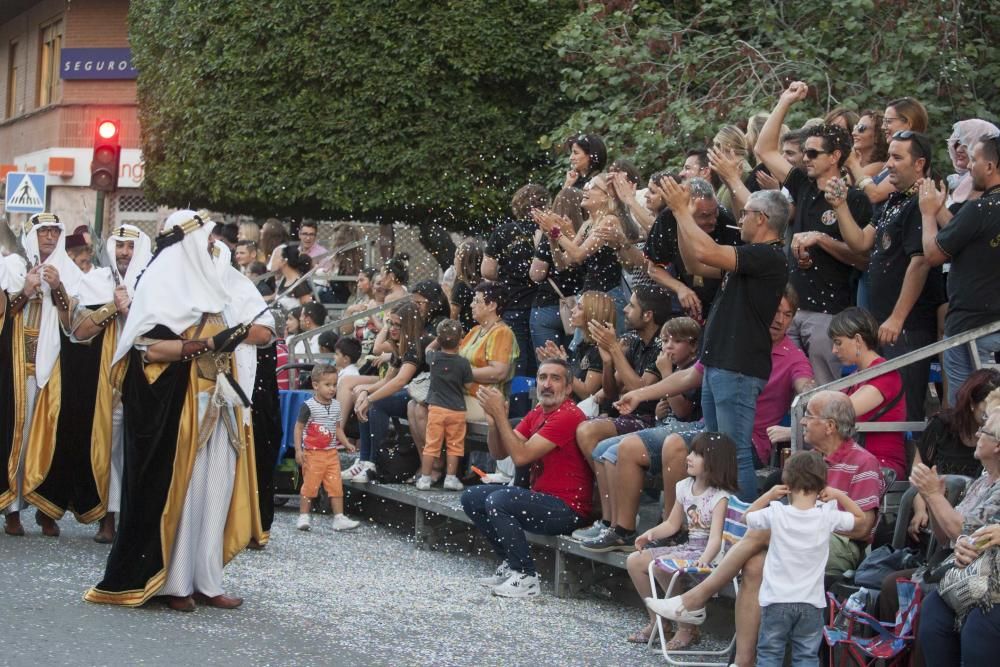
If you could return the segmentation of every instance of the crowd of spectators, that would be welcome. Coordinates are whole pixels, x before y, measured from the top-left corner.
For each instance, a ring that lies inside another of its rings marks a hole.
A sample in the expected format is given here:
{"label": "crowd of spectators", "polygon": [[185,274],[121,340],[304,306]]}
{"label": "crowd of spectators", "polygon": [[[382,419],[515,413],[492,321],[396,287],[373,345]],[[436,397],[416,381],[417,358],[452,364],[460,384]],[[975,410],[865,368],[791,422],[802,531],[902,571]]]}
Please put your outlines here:
{"label": "crowd of spectators", "polygon": [[[883,110],[835,110],[796,129],[785,125],[790,110],[809,95],[806,83],[795,82],[782,92],[773,109],[720,128],[710,146],[695,145],[645,178],[625,157],[612,160],[600,135],[583,134],[568,141],[570,168],[557,194],[531,182],[513,193],[509,219],[484,236],[459,239],[453,260],[442,278],[409,285],[409,258],[396,255],[374,270],[336,250],[360,238],[348,225],[337,228],[327,249],[318,244],[316,225],[304,224],[292,240],[279,222],[231,230],[237,265],[288,312],[287,334],[323,325],[314,303],[345,303],[343,323],[314,349],[338,353],[337,400],[344,416],[355,415],[359,458],[342,476],[359,482],[377,479],[379,447],[390,440],[392,418],[405,419],[424,460],[412,479],[419,489],[461,490],[464,422],[487,423],[489,453],[514,482],[465,489],[461,504],[503,562],[484,582],[499,596],[526,597],[539,594],[539,581],[523,533],[572,534],[586,550],[634,552],[628,568],[641,596],[650,595],[644,567],[686,531],[690,558],[716,566],[705,583],[649,608],[680,623],[673,646],[694,643],[707,599],[741,571],[744,581],[737,604],[737,664],[753,664],[758,636],[776,656],[778,639],[759,619],[816,604],[815,573],[835,575],[858,567],[874,538],[886,472],[919,488],[910,529],[915,539],[929,524],[954,551],[959,567],[1000,542],[999,485],[992,462],[997,454],[1000,412],[987,419],[986,396],[1000,384],[996,370],[977,371],[969,345],[954,347],[943,355],[943,392],[913,455],[901,430],[855,435],[855,422],[925,421],[931,358],[856,384],[844,391],[812,394],[801,427],[815,457],[795,464],[809,468],[758,488],[758,470],[782,464],[776,450],[791,438],[787,416],[794,396],[999,319],[997,257],[1000,234],[1000,129],[981,119],[957,121],[947,146],[951,165],[935,163],[926,108],[913,98],[892,99]],[[803,514],[823,537],[810,548],[803,592],[775,584],[776,562],[803,563],[783,536],[778,554],[764,556],[791,516],[769,504],[786,496],[803,513],[819,501],[835,502],[841,513]],[[932,595],[933,620],[924,627],[939,653],[977,650],[983,638],[948,628],[956,612]],[[756,502],[748,536],[723,556],[718,546],[719,519],[730,496]],[[636,515],[647,476],[663,477],[663,524],[639,534]],[[953,509],[942,505],[941,474],[973,475],[975,498]],[[997,610],[988,603],[958,616],[964,622],[996,639]],[[514,377],[536,378],[537,406],[510,404]],[[983,364],[995,363],[1000,333],[980,337],[972,346]],[[651,624],[632,634],[631,641],[648,640]]]}

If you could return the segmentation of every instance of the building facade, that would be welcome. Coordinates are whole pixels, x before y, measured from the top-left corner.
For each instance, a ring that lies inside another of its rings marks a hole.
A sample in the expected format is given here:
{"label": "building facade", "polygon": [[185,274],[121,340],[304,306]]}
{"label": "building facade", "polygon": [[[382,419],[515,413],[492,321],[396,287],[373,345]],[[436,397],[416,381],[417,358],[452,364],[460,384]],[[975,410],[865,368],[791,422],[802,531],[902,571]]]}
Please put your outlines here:
{"label": "building facade", "polygon": [[[0,173],[5,181],[7,172],[32,172],[46,175],[45,207],[60,216],[70,230],[81,224],[95,225],[96,192],[90,188],[90,168],[97,120],[110,118],[119,122],[122,151],[118,176],[118,191],[107,196],[102,227],[105,231],[118,222],[140,222],[147,228],[158,216],[157,209],[146,202],[142,194],[143,164],[139,146],[140,132],[137,114],[135,69],[131,65],[127,26],[128,0],[3,0],[0,4],[0,129]],[[8,222],[14,227],[25,218],[25,214],[6,213]]]}

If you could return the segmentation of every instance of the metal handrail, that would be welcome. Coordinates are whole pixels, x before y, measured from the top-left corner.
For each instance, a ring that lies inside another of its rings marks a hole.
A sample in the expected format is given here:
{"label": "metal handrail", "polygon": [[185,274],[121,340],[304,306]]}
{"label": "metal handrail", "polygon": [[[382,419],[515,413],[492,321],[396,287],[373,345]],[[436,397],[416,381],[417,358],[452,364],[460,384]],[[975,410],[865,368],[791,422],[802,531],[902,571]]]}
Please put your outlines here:
{"label": "metal handrail", "polygon": [[[802,393],[794,398],[791,407],[791,448],[793,452],[801,449],[802,439],[802,431],[801,420],[804,415],[807,403],[813,396],[822,391],[838,391],[896,370],[915,362],[937,355],[946,350],[968,344],[973,365],[978,370],[981,366],[978,351],[975,343],[977,339],[1000,331],[1000,320],[994,322],[936,342],[908,353]],[[864,432],[878,431],[889,432],[923,430],[924,422],[879,422],[878,424],[861,422],[856,424],[857,430]]]}
{"label": "metal handrail", "polygon": [[314,354],[307,342],[304,346],[305,353],[297,354],[292,351],[299,341],[305,341],[331,330],[339,330],[343,325],[352,323],[356,320],[386,311],[402,303],[406,303],[412,299],[413,294],[407,294],[399,299],[364,310],[327,323],[317,328],[294,335],[287,339],[289,362],[301,358],[309,362],[314,361]]}

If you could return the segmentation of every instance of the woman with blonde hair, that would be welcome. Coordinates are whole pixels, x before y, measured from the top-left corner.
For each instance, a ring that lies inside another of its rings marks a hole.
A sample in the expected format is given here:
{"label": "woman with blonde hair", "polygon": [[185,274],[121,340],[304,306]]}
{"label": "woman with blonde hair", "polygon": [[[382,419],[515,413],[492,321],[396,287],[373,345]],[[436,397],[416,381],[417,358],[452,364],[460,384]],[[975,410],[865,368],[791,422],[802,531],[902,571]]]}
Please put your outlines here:
{"label": "woman with blonde hair", "polygon": [[[725,154],[733,155],[741,161],[742,181],[751,170],[750,166],[747,160],[749,152],[746,136],[740,128],[734,125],[727,125],[720,128],[713,139],[713,148]],[[730,211],[734,209],[734,195],[726,184],[722,184],[717,191],[717,198],[720,204]]]}
{"label": "woman with blonde hair", "polygon": [[[606,294],[595,291],[587,291],[580,295],[572,312],[572,322],[581,336],[581,340],[576,349],[572,362],[574,395],[579,401],[592,396],[602,387],[603,363],[597,347],[588,329],[588,322],[596,321],[609,326],[616,325],[616,310],[614,301]],[[536,353],[539,363],[552,358],[560,358],[568,361],[569,356],[565,348],[549,340],[544,346],[536,347]]]}

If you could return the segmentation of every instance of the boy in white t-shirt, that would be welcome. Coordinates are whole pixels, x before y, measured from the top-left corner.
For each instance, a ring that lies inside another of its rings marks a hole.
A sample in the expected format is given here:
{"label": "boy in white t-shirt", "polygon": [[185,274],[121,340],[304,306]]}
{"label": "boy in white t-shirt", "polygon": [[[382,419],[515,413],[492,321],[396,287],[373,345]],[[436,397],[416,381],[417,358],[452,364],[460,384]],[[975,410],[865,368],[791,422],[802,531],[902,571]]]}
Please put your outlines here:
{"label": "boy in white t-shirt", "polygon": [[[791,642],[793,666],[817,665],[823,625],[822,610],[827,606],[824,594],[824,572],[829,554],[830,533],[852,531],[856,522],[864,519],[864,513],[846,493],[826,485],[827,465],[819,451],[796,452],[786,463],[782,475],[783,485],[776,486],[756,500],[746,512],[747,528],[772,531],[765,561],[759,600],[762,609],[757,654],[757,667],[781,667],[784,663],[786,645]],[[779,501],[786,496],[790,497],[787,506]],[[837,503],[848,511],[837,510]]]}
{"label": "boy in white t-shirt", "polygon": [[338,339],[334,346],[333,352],[334,356],[334,362],[340,378],[356,376],[360,375],[357,363],[361,356],[361,343],[355,338],[347,336],[343,336]]}

